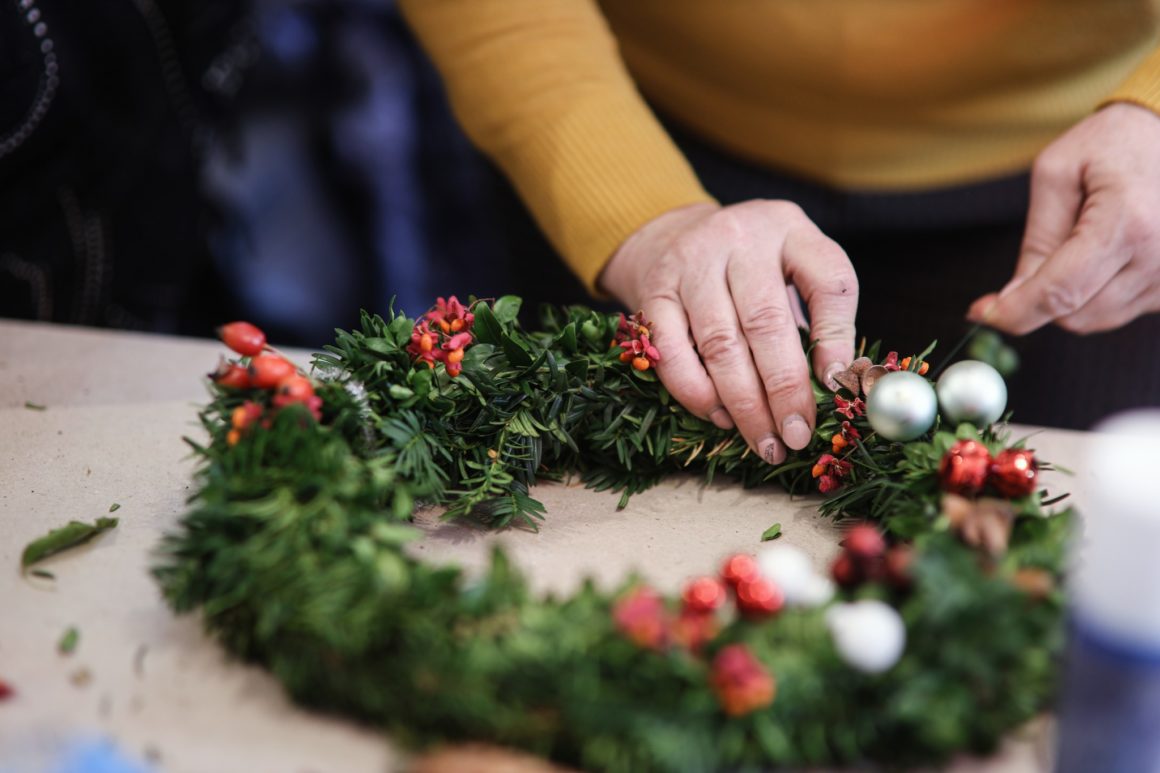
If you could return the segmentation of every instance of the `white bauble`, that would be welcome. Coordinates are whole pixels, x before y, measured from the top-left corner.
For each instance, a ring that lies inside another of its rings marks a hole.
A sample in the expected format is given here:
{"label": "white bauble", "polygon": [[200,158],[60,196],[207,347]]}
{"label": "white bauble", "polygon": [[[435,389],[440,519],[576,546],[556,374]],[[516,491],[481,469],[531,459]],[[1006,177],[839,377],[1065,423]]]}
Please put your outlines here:
{"label": "white bauble", "polygon": [[780,589],[787,605],[796,606],[815,606],[825,603],[833,595],[833,589],[828,580],[816,573],[808,556],[800,549],[788,544],[781,544],[763,548],[757,557],[760,574]]}
{"label": "white bauble", "polygon": [[868,673],[881,673],[893,667],[900,658],[905,648],[906,632],[904,623],[896,610],[883,602],[875,600],[862,600],[853,603],[836,605],[827,610],[825,620],[837,650],[844,661],[855,669]]}
{"label": "white bauble", "polygon": [[907,371],[894,371],[884,375],[876,381],[866,400],[867,419],[874,430],[887,439],[897,441],[907,441],[918,437],[930,429],[936,416],[937,404],[935,393],[927,380],[915,373]]}
{"label": "white bauble", "polygon": [[956,425],[962,422],[969,422],[979,427],[984,427],[998,420],[1004,412],[1007,401],[1007,387],[1000,373],[989,364],[975,360],[965,360],[949,366],[937,381],[937,394],[942,413],[951,423]]}

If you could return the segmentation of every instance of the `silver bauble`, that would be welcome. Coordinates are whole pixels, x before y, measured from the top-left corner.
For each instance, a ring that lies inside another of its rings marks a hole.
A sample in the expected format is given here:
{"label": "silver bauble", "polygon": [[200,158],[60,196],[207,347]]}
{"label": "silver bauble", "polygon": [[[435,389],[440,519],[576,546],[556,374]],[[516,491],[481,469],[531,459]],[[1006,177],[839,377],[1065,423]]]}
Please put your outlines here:
{"label": "silver bauble", "polygon": [[894,371],[886,374],[877,380],[866,400],[866,410],[869,423],[878,433],[889,440],[900,441],[912,440],[929,430],[936,416],[937,404],[935,393],[927,380],[915,373],[907,371]]}
{"label": "silver bauble", "polygon": [[953,426],[967,421],[981,428],[998,420],[1004,412],[1007,401],[1007,387],[1002,377],[996,369],[985,362],[974,360],[966,360],[950,365],[938,379],[936,390],[942,414]]}

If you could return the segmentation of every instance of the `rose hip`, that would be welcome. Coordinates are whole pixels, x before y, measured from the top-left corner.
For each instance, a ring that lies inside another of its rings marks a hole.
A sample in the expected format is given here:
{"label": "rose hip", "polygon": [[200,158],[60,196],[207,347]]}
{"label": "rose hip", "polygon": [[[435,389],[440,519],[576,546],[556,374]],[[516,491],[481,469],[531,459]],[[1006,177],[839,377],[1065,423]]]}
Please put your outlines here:
{"label": "rose hip", "polygon": [[266,344],[266,336],[260,329],[248,322],[239,321],[224,325],[218,329],[218,336],[229,348],[244,356],[254,356],[262,352]]}

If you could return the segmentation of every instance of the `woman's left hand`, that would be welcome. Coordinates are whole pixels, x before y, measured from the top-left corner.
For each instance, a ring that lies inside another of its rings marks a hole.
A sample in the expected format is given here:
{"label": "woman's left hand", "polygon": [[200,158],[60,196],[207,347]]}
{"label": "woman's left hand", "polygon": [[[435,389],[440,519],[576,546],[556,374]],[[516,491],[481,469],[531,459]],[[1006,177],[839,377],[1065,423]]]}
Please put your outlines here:
{"label": "woman's left hand", "polygon": [[1053,142],[1037,158],[1032,169],[1030,205],[1025,233],[1014,277],[1001,291],[982,296],[969,307],[968,318],[1020,336],[1051,322],[1079,334],[1115,329],[1146,313],[1160,311],[1160,116],[1142,107],[1116,102],[1089,116]]}

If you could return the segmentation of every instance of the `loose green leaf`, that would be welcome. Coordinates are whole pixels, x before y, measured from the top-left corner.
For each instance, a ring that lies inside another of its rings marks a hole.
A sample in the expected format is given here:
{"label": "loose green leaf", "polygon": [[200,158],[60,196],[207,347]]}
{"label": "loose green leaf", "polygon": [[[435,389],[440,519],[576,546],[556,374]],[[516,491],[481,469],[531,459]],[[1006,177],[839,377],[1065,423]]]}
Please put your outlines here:
{"label": "loose green leaf", "polygon": [[40,411],[46,411],[47,406],[29,401],[24,402],[24,407],[29,410]]}
{"label": "loose green leaf", "polygon": [[46,579],[55,580],[55,575],[49,571],[37,568],[30,569],[30,574],[34,576]]}
{"label": "loose green leaf", "polygon": [[121,505],[118,503],[113,503],[110,507],[108,511],[110,513],[114,512],[120,509]]}
{"label": "loose green leaf", "polygon": [[762,542],[773,540],[779,538],[782,533],[782,528],[780,523],[775,523],[762,533],[761,538]]}
{"label": "loose green leaf", "polygon": [[71,521],[65,526],[51,531],[46,535],[28,544],[22,553],[21,566],[26,568],[49,556],[78,546],[90,540],[103,532],[116,527],[118,522],[117,518],[98,518],[93,525],[78,521]]}
{"label": "loose green leaf", "polygon": [[80,636],[79,630],[75,627],[69,627],[58,642],[58,651],[64,655],[69,655],[76,649]]}

